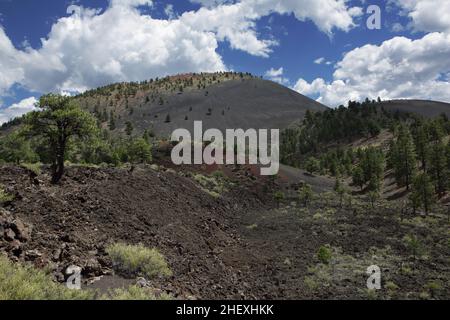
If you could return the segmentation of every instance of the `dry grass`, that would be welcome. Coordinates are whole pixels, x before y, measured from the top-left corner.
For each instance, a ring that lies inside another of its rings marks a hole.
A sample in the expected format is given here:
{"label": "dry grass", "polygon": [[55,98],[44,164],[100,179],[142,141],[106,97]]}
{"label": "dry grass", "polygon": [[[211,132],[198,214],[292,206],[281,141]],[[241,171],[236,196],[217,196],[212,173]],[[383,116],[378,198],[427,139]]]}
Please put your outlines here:
{"label": "dry grass", "polygon": [[150,278],[160,276],[171,276],[172,274],[164,257],[158,250],[145,247],[142,245],[129,245],[118,243],[109,246],[106,251],[110,256],[117,270],[128,275],[141,275]]}

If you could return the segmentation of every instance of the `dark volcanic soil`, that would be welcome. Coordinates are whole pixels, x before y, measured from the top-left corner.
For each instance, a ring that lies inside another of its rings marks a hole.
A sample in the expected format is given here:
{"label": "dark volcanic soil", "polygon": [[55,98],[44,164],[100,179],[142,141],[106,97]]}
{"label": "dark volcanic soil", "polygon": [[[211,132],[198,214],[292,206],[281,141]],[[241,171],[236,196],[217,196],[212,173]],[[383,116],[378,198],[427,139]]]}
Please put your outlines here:
{"label": "dark volcanic soil", "polygon": [[[383,206],[372,211],[363,203],[356,203],[350,208],[340,208],[336,200],[321,194],[310,208],[306,209],[288,201],[277,209],[271,202],[264,204],[259,200],[264,198],[259,179],[243,175],[246,179],[218,198],[202,190],[193,179],[172,170],[157,170],[148,168],[120,169],[70,168],[59,187],[50,185],[48,175],[42,174],[36,178],[25,169],[14,167],[0,167],[0,182],[15,199],[0,210],[0,221],[19,219],[31,227],[31,236],[8,240],[0,238],[0,251],[7,251],[12,259],[29,261],[40,267],[50,266],[59,281],[64,281],[64,269],[73,264],[83,267],[84,279],[102,275],[108,275],[98,288],[129,282],[111,275],[111,262],[104,250],[107,245],[115,242],[138,243],[157,248],[166,256],[174,275],[168,279],[150,280],[153,286],[180,298],[230,299],[368,298],[365,269],[374,262],[382,267],[384,284],[391,289],[384,289],[377,298],[449,298],[449,260],[448,223],[445,216],[436,215],[428,218],[410,217],[401,222],[395,207]],[[410,233],[418,236],[424,251],[413,258],[403,238]],[[333,258],[328,265],[320,264],[317,258],[318,248],[328,244],[333,251]],[[329,182],[313,188],[326,191]]]}
{"label": "dark volcanic soil", "polygon": [[[245,248],[230,221],[249,206],[258,207],[262,204],[242,190],[236,193],[244,201],[231,201],[227,199],[216,199],[203,191],[191,181],[176,174],[139,169],[134,170],[70,168],[60,186],[49,185],[47,175],[33,181],[26,170],[19,168],[0,168],[0,182],[15,199],[6,209],[13,215],[32,225],[32,240],[22,243],[20,257],[29,260],[35,259],[35,264],[43,266],[49,262],[61,281],[63,269],[72,264],[82,266],[86,276],[94,276],[109,272],[110,263],[104,251],[107,244],[115,242],[139,243],[158,248],[166,256],[175,275],[168,283],[161,283],[161,288],[178,295],[211,298],[223,297],[236,298],[245,290],[241,280],[247,277],[230,264],[223,252],[229,252],[237,248],[240,255],[246,255]],[[32,249],[39,251],[38,258]]]}

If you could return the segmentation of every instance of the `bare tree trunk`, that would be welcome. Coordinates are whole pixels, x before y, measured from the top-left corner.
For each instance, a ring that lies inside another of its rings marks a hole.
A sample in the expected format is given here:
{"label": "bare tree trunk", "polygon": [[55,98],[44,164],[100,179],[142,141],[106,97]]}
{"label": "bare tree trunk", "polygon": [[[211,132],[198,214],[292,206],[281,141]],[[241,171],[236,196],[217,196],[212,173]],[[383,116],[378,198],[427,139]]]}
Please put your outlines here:
{"label": "bare tree trunk", "polygon": [[60,140],[60,145],[57,151],[56,156],[56,160],[54,166],[55,166],[53,170],[52,177],[52,182],[53,184],[57,184],[61,179],[64,173],[64,169],[65,151],[65,139]]}

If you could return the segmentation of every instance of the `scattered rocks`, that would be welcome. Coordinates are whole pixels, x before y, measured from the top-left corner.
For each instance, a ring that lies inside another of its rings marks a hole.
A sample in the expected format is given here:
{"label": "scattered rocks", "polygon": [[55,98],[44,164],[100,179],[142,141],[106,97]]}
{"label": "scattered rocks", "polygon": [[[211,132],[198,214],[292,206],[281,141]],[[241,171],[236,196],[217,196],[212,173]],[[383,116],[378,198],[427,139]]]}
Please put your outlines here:
{"label": "scattered rocks", "polygon": [[13,241],[15,239],[16,235],[13,230],[9,228],[4,231],[4,239],[8,241]]}
{"label": "scattered rocks", "polygon": [[10,227],[13,229],[16,234],[18,239],[25,242],[29,240],[30,240],[31,236],[31,227],[32,226],[26,225],[19,219],[15,219],[12,223]]}
{"label": "scattered rocks", "polygon": [[146,287],[150,287],[150,282],[145,279],[145,278],[140,277],[138,278],[137,279],[136,284],[137,286],[142,288]]}

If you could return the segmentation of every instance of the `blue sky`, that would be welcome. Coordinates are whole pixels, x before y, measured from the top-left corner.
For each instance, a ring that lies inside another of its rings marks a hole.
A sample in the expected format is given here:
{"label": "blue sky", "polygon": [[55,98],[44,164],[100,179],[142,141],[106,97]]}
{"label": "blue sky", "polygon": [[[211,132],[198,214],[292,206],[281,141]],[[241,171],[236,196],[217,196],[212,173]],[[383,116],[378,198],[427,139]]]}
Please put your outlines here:
{"label": "blue sky", "polygon": [[[0,79],[0,122],[32,109],[32,102],[42,94],[51,91],[56,92],[73,93],[117,81],[135,81],[181,72],[226,70],[247,71],[281,83],[332,107],[351,99],[380,96],[384,99],[405,98],[417,98],[450,101],[450,23],[444,17],[450,13],[450,0],[351,0],[166,0],[81,0],[77,1],[31,0],[0,0],[0,67],[4,72]],[[369,30],[366,25],[369,15],[366,8],[375,4],[381,8],[381,30]]]}

